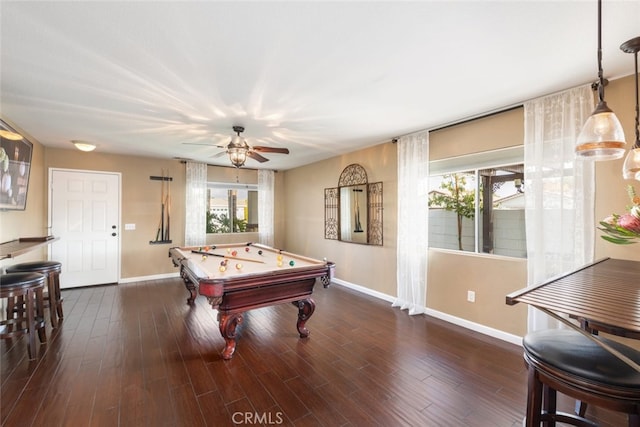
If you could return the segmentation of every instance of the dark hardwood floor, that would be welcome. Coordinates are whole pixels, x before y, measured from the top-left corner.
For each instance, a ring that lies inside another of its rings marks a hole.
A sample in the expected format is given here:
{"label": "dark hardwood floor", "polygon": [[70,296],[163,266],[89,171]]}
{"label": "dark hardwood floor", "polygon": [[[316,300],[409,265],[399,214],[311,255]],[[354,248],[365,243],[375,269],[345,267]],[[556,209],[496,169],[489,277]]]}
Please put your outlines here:
{"label": "dark hardwood floor", "polygon": [[[526,373],[520,348],[427,316],[412,316],[391,307],[388,303],[333,284],[328,290],[317,284],[313,295],[318,307],[306,326],[312,331],[309,339],[298,339],[295,323],[298,311],[290,303],[247,312],[233,360],[223,361],[219,355],[224,344],[217,327],[216,314],[201,296],[193,308],[186,304],[187,293],[180,278],[63,291],[65,318],[58,330],[47,329],[49,343],[40,347],[38,360],[28,361],[25,338],[0,342],[1,381],[0,412],[2,426],[212,426],[283,425],[308,426],[521,426],[525,410]],[[589,414],[608,426],[624,425],[626,419],[620,415],[589,407]],[[568,411],[574,403],[567,399],[559,405]]]}

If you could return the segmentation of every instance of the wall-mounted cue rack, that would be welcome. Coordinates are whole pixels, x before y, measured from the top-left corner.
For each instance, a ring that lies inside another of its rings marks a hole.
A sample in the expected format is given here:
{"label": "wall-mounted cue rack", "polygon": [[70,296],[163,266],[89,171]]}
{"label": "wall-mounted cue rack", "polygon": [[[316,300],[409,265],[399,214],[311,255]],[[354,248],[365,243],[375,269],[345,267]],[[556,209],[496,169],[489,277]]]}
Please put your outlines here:
{"label": "wall-mounted cue rack", "polygon": [[150,176],[150,180],[161,181],[160,213],[161,213],[156,233],[155,240],[151,240],[149,244],[169,244],[173,242],[170,237],[171,207],[171,183],[173,178],[169,176],[169,173],[162,170],[162,176]]}

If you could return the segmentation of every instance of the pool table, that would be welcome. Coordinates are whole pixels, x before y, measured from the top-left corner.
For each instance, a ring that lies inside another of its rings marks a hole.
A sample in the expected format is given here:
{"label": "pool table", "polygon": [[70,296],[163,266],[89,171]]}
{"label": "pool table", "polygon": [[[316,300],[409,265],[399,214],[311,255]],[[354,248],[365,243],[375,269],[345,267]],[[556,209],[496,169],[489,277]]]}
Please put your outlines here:
{"label": "pool table", "polygon": [[305,325],[315,309],[315,303],[311,297],[316,280],[319,279],[326,288],[333,277],[335,265],[333,262],[319,260],[295,254],[256,243],[236,243],[196,247],[173,247],[168,251],[174,265],[180,268],[180,274],[190,295],[186,302],[192,305],[198,294],[206,297],[213,308],[218,310],[219,330],[226,343],[222,353],[223,359],[228,360],[232,358],[236,345],[236,330],[243,320],[243,312],[253,309],[288,302],[298,308],[297,328],[301,338],[305,338],[310,334]]}

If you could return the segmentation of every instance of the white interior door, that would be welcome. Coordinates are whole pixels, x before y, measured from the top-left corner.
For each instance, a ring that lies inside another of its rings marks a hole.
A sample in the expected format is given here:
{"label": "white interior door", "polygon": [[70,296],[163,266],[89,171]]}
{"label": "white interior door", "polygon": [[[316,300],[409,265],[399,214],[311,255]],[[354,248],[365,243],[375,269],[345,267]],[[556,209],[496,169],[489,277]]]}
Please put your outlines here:
{"label": "white interior door", "polygon": [[50,259],[61,262],[62,268],[60,279],[61,288],[67,288],[112,283],[117,283],[119,278],[120,246],[120,174],[113,173],[59,169],[50,169],[49,174],[50,189],[49,212],[51,234],[60,239],[51,245]]}

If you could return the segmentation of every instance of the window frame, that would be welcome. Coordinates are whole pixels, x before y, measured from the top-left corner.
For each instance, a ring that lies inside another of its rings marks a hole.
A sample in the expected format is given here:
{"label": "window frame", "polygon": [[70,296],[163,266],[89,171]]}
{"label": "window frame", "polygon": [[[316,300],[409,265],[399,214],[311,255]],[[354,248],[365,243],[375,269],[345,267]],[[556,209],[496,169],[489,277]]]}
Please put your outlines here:
{"label": "window frame", "polygon": [[483,212],[479,202],[481,195],[481,181],[480,171],[487,169],[498,169],[516,165],[522,165],[524,174],[524,145],[467,154],[443,159],[429,160],[429,183],[433,177],[451,174],[473,174],[475,180],[474,191],[474,237],[474,251],[469,250],[451,249],[439,247],[428,245],[429,249],[444,250],[450,250],[457,253],[479,255],[495,257],[504,257],[512,259],[526,259],[526,255],[521,257],[484,252],[480,250],[482,243],[480,235],[481,221],[477,220]]}
{"label": "window frame", "polygon": [[[229,191],[232,190],[244,190],[248,192],[252,191],[256,191],[255,203],[257,204],[259,199],[257,195],[259,191],[258,184],[241,183],[237,183],[218,181],[207,181],[206,185],[207,195],[207,213],[211,213],[210,204],[210,189]],[[206,235],[227,235],[234,234],[257,233],[259,229],[259,222],[256,223],[257,229],[250,231],[235,231],[235,227],[232,225],[237,213],[234,213],[233,218],[229,218],[231,222],[230,231],[224,232],[215,232],[213,233],[207,232]],[[247,193],[247,208],[249,205],[249,193]],[[229,212],[229,206],[227,203],[227,212]],[[208,222],[207,224],[207,230],[208,228]],[[248,221],[247,217],[246,221]],[[257,206],[256,211],[257,213]]]}

